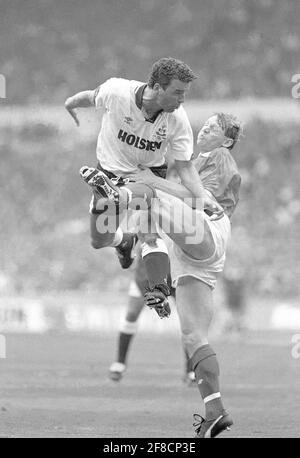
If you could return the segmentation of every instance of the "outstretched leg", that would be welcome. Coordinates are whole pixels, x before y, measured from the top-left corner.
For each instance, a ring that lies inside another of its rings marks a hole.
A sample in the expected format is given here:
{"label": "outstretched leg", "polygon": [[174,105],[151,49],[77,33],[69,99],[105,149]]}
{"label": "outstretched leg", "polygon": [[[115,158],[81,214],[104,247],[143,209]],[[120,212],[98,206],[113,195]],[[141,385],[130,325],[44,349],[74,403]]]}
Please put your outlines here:
{"label": "outstretched leg", "polygon": [[[139,211],[146,216],[142,218],[145,223],[144,227],[144,231],[139,231],[143,237],[143,258],[145,258],[146,268],[149,284],[151,289],[162,284],[164,291],[160,292],[166,297],[169,293],[164,280],[167,276],[168,270],[168,257],[166,253],[166,248],[162,240],[157,243],[158,234],[152,234],[151,214],[148,211],[156,194],[155,189],[147,184],[131,182],[125,183],[123,179],[115,183],[101,170],[85,166],[81,168],[80,173],[83,179],[93,190],[93,195],[90,212],[92,213],[91,222],[92,246],[95,248],[101,248],[105,246],[115,246],[119,252],[122,267],[127,268],[132,263],[131,252],[131,244],[134,248],[134,243],[133,236],[123,235],[119,226],[122,220],[128,215],[127,210]],[[123,263],[122,258],[125,258]],[[128,256],[125,255],[129,252]]]}
{"label": "outstretched leg", "polygon": [[215,244],[208,221],[208,217],[204,211],[194,209],[189,205],[183,201],[175,197],[161,191],[157,190],[157,197],[153,202],[151,209],[152,218],[156,221],[164,233],[166,233],[185,253],[198,260],[207,259],[214,254]]}

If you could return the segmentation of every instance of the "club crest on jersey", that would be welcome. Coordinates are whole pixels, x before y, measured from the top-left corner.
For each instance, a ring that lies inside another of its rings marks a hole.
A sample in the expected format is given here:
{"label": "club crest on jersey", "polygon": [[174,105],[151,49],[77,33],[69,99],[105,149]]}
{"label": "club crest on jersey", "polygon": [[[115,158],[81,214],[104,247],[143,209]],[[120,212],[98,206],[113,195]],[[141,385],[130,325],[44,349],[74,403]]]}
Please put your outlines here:
{"label": "club crest on jersey", "polygon": [[167,128],[165,124],[163,124],[163,125],[159,127],[157,131],[155,132],[155,136],[158,141],[163,140],[161,139],[166,139],[166,132]]}
{"label": "club crest on jersey", "polygon": [[126,116],[124,118],[124,123],[128,124],[129,126],[130,124],[130,123],[134,120],[130,117]]}
{"label": "club crest on jersey", "polygon": [[118,139],[123,142],[128,144],[130,146],[134,146],[134,147],[142,150],[144,149],[147,151],[153,151],[153,152],[160,149],[161,147],[162,141],[151,141],[140,137],[133,134],[129,134],[121,129],[120,128],[118,135]]}

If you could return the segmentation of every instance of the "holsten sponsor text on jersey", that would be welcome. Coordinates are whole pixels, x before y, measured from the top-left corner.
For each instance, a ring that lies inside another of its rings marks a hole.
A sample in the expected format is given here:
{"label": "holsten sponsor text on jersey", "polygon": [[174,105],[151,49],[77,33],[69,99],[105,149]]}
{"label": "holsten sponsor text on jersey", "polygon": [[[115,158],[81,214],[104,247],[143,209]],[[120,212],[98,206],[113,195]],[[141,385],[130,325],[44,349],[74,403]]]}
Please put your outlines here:
{"label": "holsten sponsor text on jersey", "polygon": [[129,146],[133,146],[140,149],[146,149],[147,151],[151,150],[152,151],[159,150],[161,147],[162,142],[152,141],[142,138],[133,134],[129,134],[121,129],[120,128],[118,135],[118,139],[122,141],[122,142],[126,142]]}

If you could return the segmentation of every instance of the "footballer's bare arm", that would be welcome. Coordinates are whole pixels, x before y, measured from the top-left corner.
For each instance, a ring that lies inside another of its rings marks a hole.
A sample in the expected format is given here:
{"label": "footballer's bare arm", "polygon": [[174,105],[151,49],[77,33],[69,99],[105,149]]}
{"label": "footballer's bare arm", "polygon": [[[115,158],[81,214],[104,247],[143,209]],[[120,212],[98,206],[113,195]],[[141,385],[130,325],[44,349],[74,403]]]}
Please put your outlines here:
{"label": "footballer's bare arm", "polygon": [[191,192],[194,197],[204,198],[205,194],[204,189],[202,182],[194,165],[192,161],[187,161],[175,160],[175,167],[178,174],[181,180],[181,183]]}
{"label": "footballer's bare arm", "polygon": [[202,185],[201,194],[202,194],[199,201],[192,192],[183,185],[178,183],[172,182],[166,179],[161,178],[153,174],[150,169],[147,168],[130,176],[131,180],[151,185],[157,189],[174,196],[182,200],[189,199],[186,200],[186,204],[194,208],[202,209],[203,207],[208,209],[214,213],[216,217],[211,217],[211,219],[216,219],[223,214],[223,208],[217,203],[215,199],[209,191],[204,188],[201,180],[201,187]]}
{"label": "footballer's bare arm", "polygon": [[175,166],[182,183],[188,190],[192,193],[193,197],[198,198],[198,203],[202,201],[205,208],[215,214],[217,218],[223,214],[224,212],[223,208],[218,204],[216,200],[210,197],[205,191],[202,181],[194,164],[192,161],[183,161],[175,160]]}
{"label": "footballer's bare arm", "polygon": [[65,107],[74,120],[77,125],[78,126],[80,125],[79,120],[77,114],[75,110],[78,108],[85,108],[95,106],[95,90],[87,90],[78,93],[66,99],[65,103]]}
{"label": "footballer's bare arm", "polygon": [[142,183],[150,185],[154,187],[159,190],[172,195],[182,200],[193,197],[193,195],[186,187],[181,184],[169,181],[169,180],[161,178],[155,175],[149,168],[145,168],[138,172],[131,175],[129,180]]}

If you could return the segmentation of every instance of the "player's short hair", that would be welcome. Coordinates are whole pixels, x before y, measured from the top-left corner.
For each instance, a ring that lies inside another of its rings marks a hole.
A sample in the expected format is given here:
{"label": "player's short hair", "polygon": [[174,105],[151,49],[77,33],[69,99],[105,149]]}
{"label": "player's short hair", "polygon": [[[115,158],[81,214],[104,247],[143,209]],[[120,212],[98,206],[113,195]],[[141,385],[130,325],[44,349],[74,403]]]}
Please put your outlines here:
{"label": "player's short hair", "polygon": [[224,132],[225,136],[233,140],[233,143],[227,148],[231,150],[234,146],[240,139],[242,135],[242,124],[237,118],[237,117],[229,113],[218,112],[214,114],[217,116],[217,121],[220,126]]}
{"label": "player's short hair", "polygon": [[164,89],[170,84],[173,79],[176,79],[182,82],[187,83],[192,81],[197,78],[197,77],[188,65],[181,61],[171,57],[166,57],[160,59],[154,63],[151,69],[150,74],[148,80],[148,86],[152,89],[155,83],[159,83],[162,88]]}

